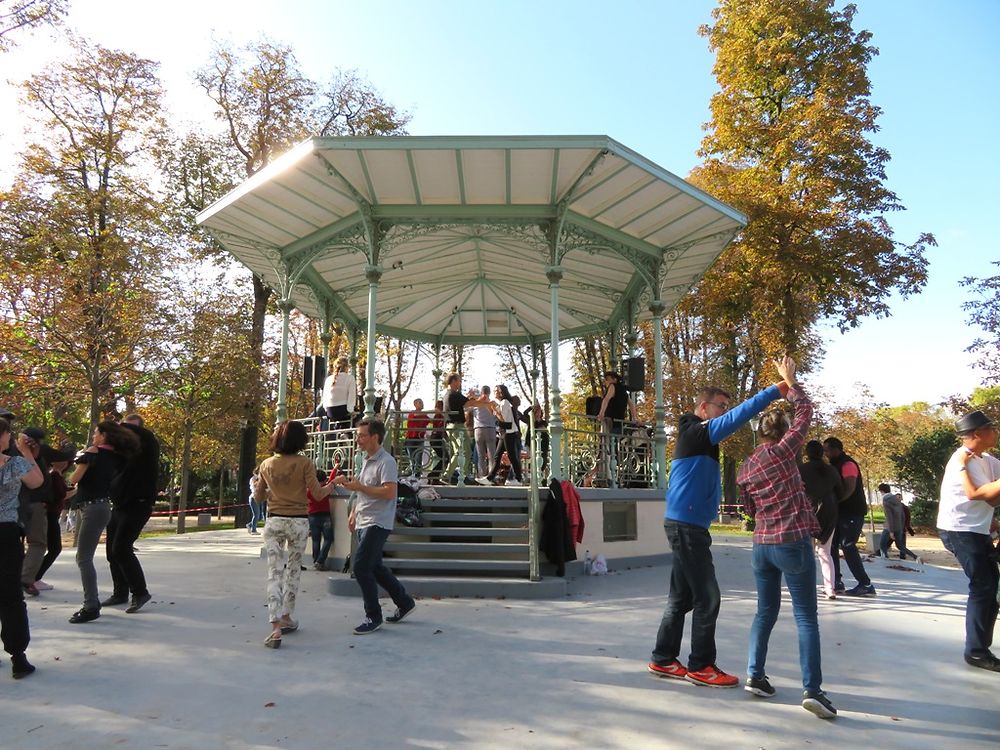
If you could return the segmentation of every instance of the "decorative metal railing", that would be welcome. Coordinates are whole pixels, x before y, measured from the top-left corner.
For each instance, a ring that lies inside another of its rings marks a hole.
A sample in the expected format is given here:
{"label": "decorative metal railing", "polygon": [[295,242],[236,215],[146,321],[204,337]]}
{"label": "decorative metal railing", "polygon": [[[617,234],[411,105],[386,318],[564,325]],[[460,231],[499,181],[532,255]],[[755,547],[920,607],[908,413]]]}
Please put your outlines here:
{"label": "decorative metal railing", "polygon": [[563,420],[562,446],[563,476],[579,486],[645,488],[656,487],[655,464],[653,457],[654,445],[651,428],[645,424],[626,421],[617,422],[613,425],[600,423],[594,418],[576,414],[567,414]]}

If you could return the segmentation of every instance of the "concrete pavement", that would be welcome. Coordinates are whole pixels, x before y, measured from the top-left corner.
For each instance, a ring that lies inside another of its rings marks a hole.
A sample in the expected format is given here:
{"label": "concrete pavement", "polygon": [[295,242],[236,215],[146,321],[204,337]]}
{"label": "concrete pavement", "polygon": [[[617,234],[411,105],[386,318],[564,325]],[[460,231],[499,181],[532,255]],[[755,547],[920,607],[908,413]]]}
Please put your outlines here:
{"label": "concrete pavement", "polygon": [[[840,712],[838,720],[824,723],[803,710],[794,623],[787,597],[771,642],[768,672],[778,696],[765,702],[738,690],[714,690],[650,676],[644,671],[665,599],[668,568],[642,568],[571,581],[570,596],[556,601],[423,599],[407,621],[362,638],[350,632],[362,617],[360,598],[329,596],[325,572],[304,571],[297,613],[302,627],[274,651],[261,645],[269,630],[264,602],[265,562],[259,558],[260,539],[234,529],[139,541],[154,600],[136,616],[109,607],[96,622],[71,626],[66,620],[80,605],[80,587],[71,549],[66,551],[46,578],[56,589],[28,602],[33,640],[28,655],[39,671],[21,682],[11,681],[6,657],[0,670],[0,744],[5,748],[381,748],[803,748],[808,747],[995,748],[1000,730],[1000,675],[968,668],[962,660],[965,579],[961,571],[929,567],[900,572],[877,560],[869,564],[878,599],[821,601],[824,686]],[[749,563],[749,538],[716,539],[714,551],[723,600],[718,632],[719,667],[743,677],[755,595]],[[102,597],[111,590],[106,564],[98,565]]]}

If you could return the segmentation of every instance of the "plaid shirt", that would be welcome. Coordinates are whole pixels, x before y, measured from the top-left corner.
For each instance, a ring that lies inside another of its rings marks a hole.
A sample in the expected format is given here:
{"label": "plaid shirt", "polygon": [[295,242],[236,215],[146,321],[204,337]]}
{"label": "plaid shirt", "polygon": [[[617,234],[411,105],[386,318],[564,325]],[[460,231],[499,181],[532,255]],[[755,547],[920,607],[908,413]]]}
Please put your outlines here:
{"label": "plaid shirt", "polygon": [[779,442],[760,445],[740,468],[737,479],[744,509],[749,516],[755,519],[754,544],[781,544],[793,542],[810,536],[819,530],[819,524],[811,503],[806,494],[796,461],[797,454],[804,442],[813,412],[813,405],[800,386],[796,386],[788,391],[787,399],[795,406],[795,416],[791,426]]}

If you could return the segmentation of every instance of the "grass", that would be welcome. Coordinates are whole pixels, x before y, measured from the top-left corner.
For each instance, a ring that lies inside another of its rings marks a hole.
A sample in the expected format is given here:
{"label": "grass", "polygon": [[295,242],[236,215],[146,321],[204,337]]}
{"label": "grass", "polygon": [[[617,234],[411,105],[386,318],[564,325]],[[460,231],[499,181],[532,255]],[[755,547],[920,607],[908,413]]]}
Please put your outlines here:
{"label": "grass", "polygon": [[[230,530],[234,529],[234,523],[232,519],[221,521],[214,521],[208,526],[198,526],[194,523],[188,522],[185,526],[185,533],[193,533],[205,531],[223,530],[226,529]],[[168,536],[172,536],[177,534],[176,525],[170,528],[149,530],[141,533],[139,538],[150,538]]]}

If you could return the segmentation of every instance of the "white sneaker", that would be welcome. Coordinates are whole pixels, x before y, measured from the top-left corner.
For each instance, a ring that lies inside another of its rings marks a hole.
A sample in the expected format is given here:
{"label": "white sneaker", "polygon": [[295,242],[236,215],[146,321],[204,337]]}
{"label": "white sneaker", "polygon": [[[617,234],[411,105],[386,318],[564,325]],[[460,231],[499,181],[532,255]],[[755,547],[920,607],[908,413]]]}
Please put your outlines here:
{"label": "white sneaker", "polygon": [[40,591],[45,591],[52,590],[54,587],[40,580],[35,582],[35,588]]}
{"label": "white sneaker", "polygon": [[506,486],[511,486],[518,487],[523,486],[521,482],[515,479],[510,479],[506,481]]}
{"label": "white sneaker", "polygon": [[485,477],[480,477],[475,480],[478,484],[486,486],[492,485],[492,481]]}

